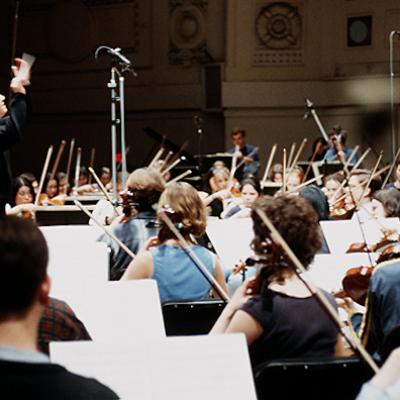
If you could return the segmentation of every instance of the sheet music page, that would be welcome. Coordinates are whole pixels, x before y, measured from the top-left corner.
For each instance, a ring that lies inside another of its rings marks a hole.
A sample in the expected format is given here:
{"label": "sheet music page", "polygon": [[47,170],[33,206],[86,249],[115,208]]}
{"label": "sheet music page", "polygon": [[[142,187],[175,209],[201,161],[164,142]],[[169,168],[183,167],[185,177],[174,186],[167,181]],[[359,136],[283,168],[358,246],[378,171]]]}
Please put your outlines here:
{"label": "sheet music page", "polygon": [[[370,266],[370,260],[367,253],[353,253],[349,254],[324,254],[316,255],[312,264],[310,264],[309,269],[303,276],[308,279],[318,287],[329,292],[340,290],[342,287],[342,280],[350,268],[362,266]],[[379,254],[372,252],[371,257],[372,262],[374,263]]]}
{"label": "sheet music page", "polygon": [[250,244],[254,237],[251,218],[232,218],[234,219],[218,220],[208,220],[207,227],[207,234],[219,257],[224,271],[232,271],[233,267],[253,254]]}
{"label": "sheet music page", "polygon": [[100,228],[96,226],[82,225],[60,225],[56,226],[45,226],[39,227],[49,245],[53,242],[60,242],[67,246],[72,243],[91,243],[96,242],[99,237],[103,232]]}
{"label": "sheet music page", "polygon": [[344,254],[352,243],[360,242],[364,241],[362,235],[358,222],[354,220],[345,220],[343,221],[320,221],[320,225],[324,235],[329,248],[332,254]]}
{"label": "sheet music page", "polygon": [[148,350],[147,346],[133,340],[125,344],[116,342],[112,343],[90,342],[52,342],[50,345],[50,353],[52,362],[65,366],[70,371],[88,377],[94,378],[109,387],[119,395],[121,399],[129,400],[131,399],[152,400],[151,386],[157,383],[150,381],[150,370],[152,363],[149,359]]}
{"label": "sheet music page", "polygon": [[153,347],[153,367],[151,371],[151,382],[158,382],[153,387],[153,400],[160,400],[171,399],[178,400],[237,399],[256,400],[256,395],[245,336],[241,334],[227,334],[222,335],[175,337],[168,337],[157,347]]}
{"label": "sheet music page", "polygon": [[98,285],[105,284],[108,280],[108,264],[109,264],[107,247],[105,243],[88,243],[68,242],[53,240],[48,243],[49,251],[49,258],[48,273],[51,279],[51,287],[50,296],[66,301],[72,306],[78,302],[86,299],[88,295],[88,290]]}
{"label": "sheet music page", "polygon": [[146,343],[150,341],[157,340],[166,337],[157,284],[154,280],[147,279],[145,280],[137,280],[108,282],[102,285],[88,286],[86,292],[86,296],[81,298],[79,304],[75,304],[77,314],[85,324],[93,340],[108,341],[119,341],[127,343],[139,341]]}

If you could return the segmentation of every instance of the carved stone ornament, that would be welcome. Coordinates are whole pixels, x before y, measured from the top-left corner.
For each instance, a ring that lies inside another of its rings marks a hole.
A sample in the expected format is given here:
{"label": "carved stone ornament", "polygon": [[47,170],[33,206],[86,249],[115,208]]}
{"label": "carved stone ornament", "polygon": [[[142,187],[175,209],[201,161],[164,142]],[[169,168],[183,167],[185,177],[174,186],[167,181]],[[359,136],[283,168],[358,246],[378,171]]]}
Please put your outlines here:
{"label": "carved stone ornament", "polygon": [[301,39],[301,18],[296,7],[286,2],[274,2],[268,4],[261,8],[256,18],[255,24],[256,34],[258,40],[258,44],[266,49],[277,50],[297,49],[300,47]]}
{"label": "carved stone ornament", "polygon": [[207,1],[201,0],[170,0],[169,37],[170,35],[169,52],[169,60],[170,64],[190,66],[188,65],[199,62],[206,58],[206,24],[205,17],[207,10]]}

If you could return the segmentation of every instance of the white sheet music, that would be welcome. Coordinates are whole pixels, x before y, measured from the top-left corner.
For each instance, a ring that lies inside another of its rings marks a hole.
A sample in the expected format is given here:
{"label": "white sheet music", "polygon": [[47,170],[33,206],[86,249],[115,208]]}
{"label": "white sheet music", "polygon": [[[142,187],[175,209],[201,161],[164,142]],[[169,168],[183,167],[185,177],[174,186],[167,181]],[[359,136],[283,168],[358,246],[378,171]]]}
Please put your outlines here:
{"label": "white sheet music", "polygon": [[254,237],[251,218],[236,218],[238,219],[215,220],[209,220],[207,224],[207,234],[221,261],[224,271],[228,271],[231,272],[233,267],[253,254],[250,244]]}
{"label": "white sheet music", "polygon": [[321,221],[320,224],[324,234],[331,253],[346,253],[347,250],[352,243],[363,242],[363,233],[364,233],[368,244],[377,243],[383,236],[381,227],[394,229],[400,234],[400,222],[398,218],[381,218],[377,220],[371,219],[361,224],[363,231],[362,233],[360,225],[356,219],[341,221]]}
{"label": "white sheet music", "polygon": [[238,399],[255,400],[256,396],[245,337],[241,333],[232,335],[198,336],[169,338],[151,343],[132,341],[125,343],[55,342],[50,347],[52,361],[64,365],[73,372],[93,377],[106,384],[124,399],[157,400],[171,399],[175,400]]}
{"label": "white sheet music", "polygon": [[[326,254],[316,255],[314,260],[306,274],[304,275],[306,279],[308,279],[318,287],[330,292],[340,290],[342,287],[342,280],[349,269],[353,267],[366,266],[370,266],[370,259],[367,253],[352,253],[350,254]],[[370,255],[373,263],[374,263],[379,254],[373,253]]]}
{"label": "white sheet music", "polygon": [[79,304],[75,304],[77,313],[85,324],[93,340],[105,341],[110,340],[124,342],[158,340],[165,337],[165,331],[157,285],[154,280],[147,279],[145,280],[119,281],[88,287],[86,296]]}

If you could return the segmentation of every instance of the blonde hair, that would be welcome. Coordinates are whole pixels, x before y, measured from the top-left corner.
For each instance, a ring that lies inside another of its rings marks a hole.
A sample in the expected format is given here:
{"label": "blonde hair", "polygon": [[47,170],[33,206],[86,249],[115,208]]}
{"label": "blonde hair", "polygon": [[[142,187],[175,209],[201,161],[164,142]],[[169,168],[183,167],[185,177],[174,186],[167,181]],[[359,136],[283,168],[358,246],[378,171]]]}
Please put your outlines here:
{"label": "blonde hair", "polygon": [[158,208],[158,212],[160,223],[159,240],[163,242],[171,238],[175,238],[175,236],[161,219],[160,214],[165,211],[173,222],[178,225],[180,231],[185,238],[191,234],[196,237],[200,236],[205,232],[206,224],[206,209],[196,189],[186,182],[176,182],[168,185],[160,197]]}
{"label": "blonde hair", "polygon": [[161,194],[165,188],[165,182],[160,172],[152,168],[145,167],[137,169],[129,175],[127,182],[128,191],[131,192],[131,201],[137,203],[140,210],[143,211],[152,209],[152,205],[157,203]]}

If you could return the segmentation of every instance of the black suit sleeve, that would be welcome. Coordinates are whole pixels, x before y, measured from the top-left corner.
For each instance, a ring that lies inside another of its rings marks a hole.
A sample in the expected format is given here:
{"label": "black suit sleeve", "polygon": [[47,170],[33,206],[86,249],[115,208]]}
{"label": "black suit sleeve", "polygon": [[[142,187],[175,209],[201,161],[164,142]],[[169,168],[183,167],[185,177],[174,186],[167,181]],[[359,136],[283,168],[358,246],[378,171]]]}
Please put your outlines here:
{"label": "black suit sleeve", "polygon": [[3,151],[7,150],[21,140],[23,132],[29,122],[31,115],[31,105],[29,92],[25,95],[18,93],[14,97],[11,104],[9,114],[5,117],[0,119],[0,150]]}

